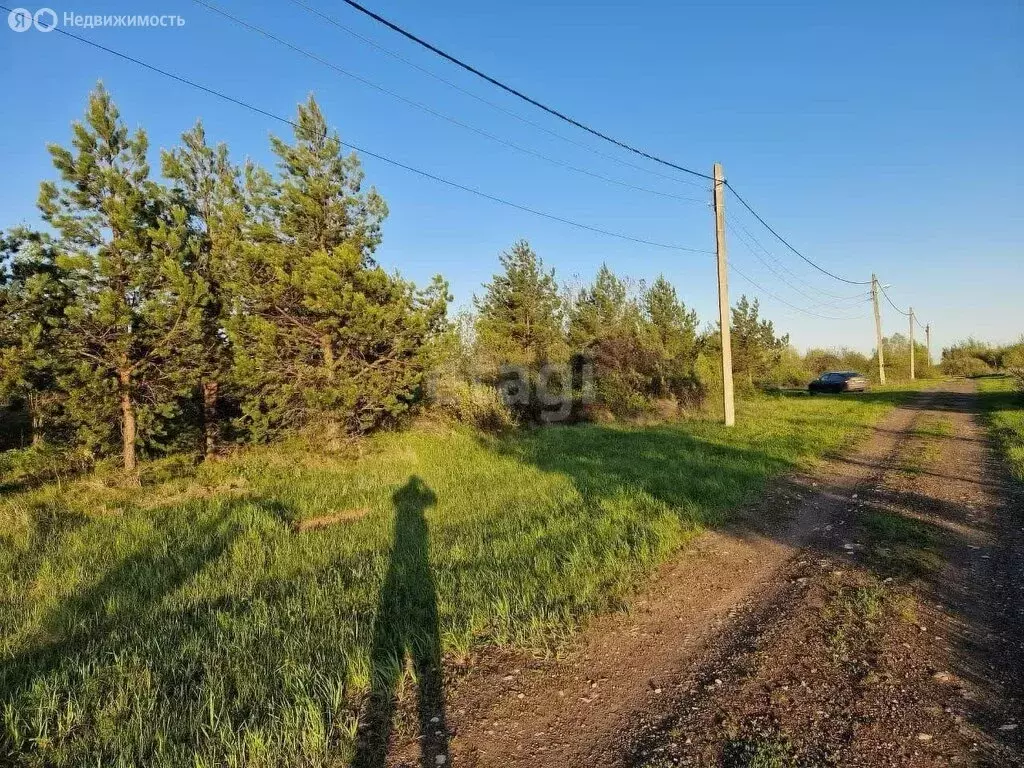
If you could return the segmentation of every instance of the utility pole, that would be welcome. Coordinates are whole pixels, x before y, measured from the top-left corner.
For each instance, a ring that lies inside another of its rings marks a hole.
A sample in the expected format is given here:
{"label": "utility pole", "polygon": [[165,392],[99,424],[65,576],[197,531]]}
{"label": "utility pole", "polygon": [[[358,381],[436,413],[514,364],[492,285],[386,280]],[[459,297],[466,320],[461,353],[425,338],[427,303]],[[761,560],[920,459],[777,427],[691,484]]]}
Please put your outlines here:
{"label": "utility pole", "polygon": [[883,337],[879,304],[878,291],[878,281],[876,275],[872,273],[871,290],[873,302],[875,323],[879,378],[880,384],[885,384],[886,380],[884,363],[883,342]]}
{"label": "utility pole", "polygon": [[713,203],[715,218],[715,224],[720,325],[720,332],[722,360],[724,422],[726,426],[735,426],[735,410],[731,347],[730,310],[728,295],[728,280],[724,212],[724,176],[721,164],[715,163],[713,167],[714,186],[713,191]]}
{"label": "utility pole", "polygon": [[932,364],[930,351],[931,347],[930,338],[930,323],[925,326],[926,339],[927,361],[927,366],[930,370]]}
{"label": "utility pole", "polygon": [[915,380],[915,351],[914,328],[915,321],[913,308],[909,307],[909,328],[910,350],[910,379]]}

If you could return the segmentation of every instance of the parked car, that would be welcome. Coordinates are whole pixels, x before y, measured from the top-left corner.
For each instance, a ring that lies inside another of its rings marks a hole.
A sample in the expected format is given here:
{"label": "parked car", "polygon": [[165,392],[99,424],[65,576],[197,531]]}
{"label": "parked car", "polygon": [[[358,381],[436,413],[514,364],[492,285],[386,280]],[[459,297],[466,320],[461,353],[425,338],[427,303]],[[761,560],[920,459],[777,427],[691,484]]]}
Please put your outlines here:
{"label": "parked car", "polygon": [[866,377],[859,373],[851,371],[832,371],[824,373],[817,379],[809,383],[808,390],[810,394],[823,393],[861,392],[866,391],[868,385]]}

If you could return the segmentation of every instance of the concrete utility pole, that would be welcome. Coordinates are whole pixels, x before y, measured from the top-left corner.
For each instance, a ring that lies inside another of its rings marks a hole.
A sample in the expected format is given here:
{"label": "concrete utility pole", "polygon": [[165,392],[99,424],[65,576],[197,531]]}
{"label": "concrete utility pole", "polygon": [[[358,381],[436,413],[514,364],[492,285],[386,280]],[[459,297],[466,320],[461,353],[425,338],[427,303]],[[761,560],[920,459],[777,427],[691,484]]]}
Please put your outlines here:
{"label": "concrete utility pole", "polygon": [[913,308],[909,307],[909,327],[910,331],[909,335],[910,343],[910,379],[915,380],[915,351],[914,328],[915,321]]}
{"label": "concrete utility pole", "polygon": [[724,214],[724,178],[722,166],[716,162],[713,167],[714,186],[713,191],[715,222],[720,328],[722,359],[724,422],[726,426],[733,426],[735,422],[735,410],[731,347],[730,310],[728,295],[728,280]]}
{"label": "concrete utility pole", "polygon": [[878,281],[876,275],[872,273],[871,289],[874,311],[879,378],[880,384],[885,384],[886,380],[884,363],[883,340],[878,293]]}
{"label": "concrete utility pole", "polygon": [[927,364],[928,368],[931,368],[931,356],[930,351],[931,347],[930,338],[930,323],[925,326],[926,340],[927,360]]}

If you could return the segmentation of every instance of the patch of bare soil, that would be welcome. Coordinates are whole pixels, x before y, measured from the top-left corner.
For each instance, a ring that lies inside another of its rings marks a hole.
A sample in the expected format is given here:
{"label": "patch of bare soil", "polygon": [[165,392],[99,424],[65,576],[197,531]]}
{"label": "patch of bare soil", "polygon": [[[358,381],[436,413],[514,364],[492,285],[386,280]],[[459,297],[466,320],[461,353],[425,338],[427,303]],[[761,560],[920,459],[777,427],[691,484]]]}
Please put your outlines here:
{"label": "patch of bare soil", "polygon": [[[813,474],[782,480],[731,529],[709,533],[664,568],[629,613],[598,618],[566,657],[553,662],[493,653],[450,679],[445,733],[451,764],[473,768],[495,766],[629,766],[655,768],[678,765],[773,766],[802,765],[1024,765],[1024,714],[1021,707],[1024,655],[1024,516],[1010,481],[990,449],[976,412],[977,398],[968,382],[925,394],[893,412],[851,456],[828,461]],[[434,746],[408,741],[392,745],[390,764],[415,766]]]}

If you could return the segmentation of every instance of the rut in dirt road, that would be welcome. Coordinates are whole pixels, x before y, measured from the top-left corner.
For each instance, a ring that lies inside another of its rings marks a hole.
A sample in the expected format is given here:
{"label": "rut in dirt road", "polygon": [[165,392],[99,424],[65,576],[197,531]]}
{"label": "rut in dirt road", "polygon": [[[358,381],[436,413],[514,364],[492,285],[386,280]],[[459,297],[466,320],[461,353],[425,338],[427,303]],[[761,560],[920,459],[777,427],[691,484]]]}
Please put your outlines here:
{"label": "rut in dirt road", "polygon": [[727,764],[907,766],[983,765],[1022,765],[1021,661],[1024,656],[1024,632],[1021,627],[1022,539],[1019,497],[989,446],[978,419],[978,397],[961,382],[921,398],[902,410],[914,412],[913,422],[888,464],[854,456],[847,463],[879,469],[877,481],[853,497],[831,540],[810,545],[792,565],[797,588],[761,614],[758,621],[734,631],[743,648],[711,648],[693,665],[718,669],[725,683],[710,689],[692,686],[672,713],[631,740],[627,764],[642,766]]}
{"label": "rut in dirt road", "polygon": [[[758,740],[794,756],[801,750],[802,732],[817,742],[815,759],[836,764],[901,765],[947,756],[1013,761],[1019,756],[1013,681],[1018,673],[1004,664],[996,675],[992,660],[1020,650],[1020,595],[1009,577],[1022,552],[1009,521],[1007,482],[991,458],[970,385],[961,384],[948,391],[925,393],[893,411],[850,456],[825,462],[814,474],[780,480],[728,530],[707,533],[665,567],[627,615],[606,616],[594,622],[565,661],[545,662],[511,656],[496,658],[459,681],[448,702],[451,764],[462,766],[602,766],[743,763],[745,749],[759,750]],[[833,601],[878,591],[881,608],[864,626],[820,626]],[[864,520],[898,529],[902,518],[930,518],[918,524],[930,533],[927,551],[909,552],[863,528]],[[949,420],[923,453],[915,426],[936,414]],[[802,681],[758,666],[767,656],[795,668],[813,658]],[[419,744],[398,745],[392,750],[391,765],[416,765]],[[923,568],[911,578],[881,575],[889,565],[899,566],[905,556]],[[941,694],[956,690],[956,708],[920,694],[914,687],[923,681]],[[907,613],[887,634],[874,631],[894,609],[886,608],[889,599]],[[930,732],[933,709],[949,721],[956,738]],[[805,702],[789,692],[820,682],[819,698]],[[861,637],[841,641],[838,653],[826,631],[838,637],[848,630]],[[939,636],[926,622],[950,622]],[[919,653],[923,639],[935,640],[936,649]],[[935,657],[933,662],[907,665],[904,660]],[[957,541],[969,528],[971,543]]]}

